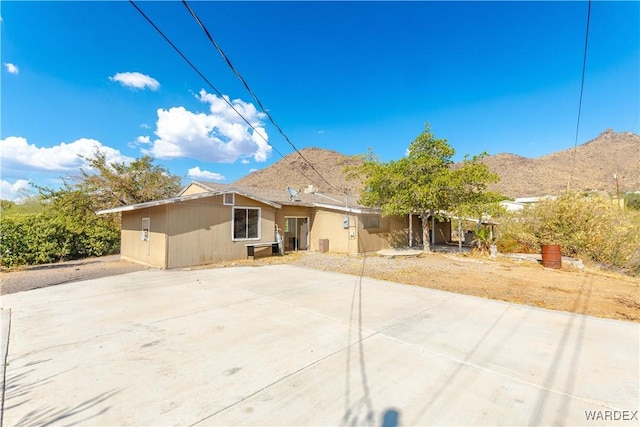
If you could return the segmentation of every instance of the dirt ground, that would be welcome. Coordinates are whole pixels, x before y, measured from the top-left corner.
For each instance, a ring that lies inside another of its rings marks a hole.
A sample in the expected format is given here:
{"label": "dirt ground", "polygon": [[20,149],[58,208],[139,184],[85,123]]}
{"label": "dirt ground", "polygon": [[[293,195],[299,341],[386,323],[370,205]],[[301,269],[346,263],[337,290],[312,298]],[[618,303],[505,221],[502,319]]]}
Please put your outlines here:
{"label": "dirt ground", "polygon": [[[501,257],[496,260],[466,254],[424,254],[419,257],[390,258],[379,256],[350,256],[328,253],[300,252],[278,257],[267,257],[223,263],[193,268],[227,268],[243,265],[257,266],[284,263],[303,267],[364,276],[403,283],[550,309],[630,321],[640,322],[640,279],[590,268],[580,270],[565,266],[560,270],[545,268],[537,263],[513,260]],[[30,268],[0,274],[1,294],[13,293],[37,288],[131,272],[148,268],[137,264],[119,261],[119,256],[113,256]]]}
{"label": "dirt ground", "polygon": [[128,273],[149,268],[139,264],[121,261],[119,254],[97,258],[93,258],[12,269],[0,273],[0,295],[15,293],[39,288],[92,279]]}

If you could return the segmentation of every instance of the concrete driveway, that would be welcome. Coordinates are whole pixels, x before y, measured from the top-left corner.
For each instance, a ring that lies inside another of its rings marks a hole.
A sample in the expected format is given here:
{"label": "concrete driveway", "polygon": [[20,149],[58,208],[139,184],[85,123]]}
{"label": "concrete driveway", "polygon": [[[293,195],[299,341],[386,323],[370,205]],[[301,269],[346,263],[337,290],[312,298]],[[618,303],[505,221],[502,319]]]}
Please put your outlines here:
{"label": "concrete driveway", "polygon": [[[280,265],[185,271],[145,271],[3,296],[3,356],[8,348],[3,425],[470,425],[638,425],[639,401],[640,325],[551,311],[358,277]],[[576,305],[589,299],[588,284]]]}

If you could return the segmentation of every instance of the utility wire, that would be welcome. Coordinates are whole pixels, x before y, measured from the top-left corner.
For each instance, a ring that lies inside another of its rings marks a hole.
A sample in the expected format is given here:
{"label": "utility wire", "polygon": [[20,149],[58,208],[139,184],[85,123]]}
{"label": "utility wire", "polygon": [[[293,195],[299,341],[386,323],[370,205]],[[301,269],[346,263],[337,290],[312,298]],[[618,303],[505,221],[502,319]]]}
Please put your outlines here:
{"label": "utility wire", "polygon": [[207,28],[195,12],[189,5],[186,0],[182,0],[183,5],[184,5],[194,19],[204,32],[209,40],[213,45],[239,80],[241,81],[244,86],[254,99],[261,109],[266,115],[270,121],[287,142],[304,161],[310,166],[312,170],[316,172],[325,183],[339,192],[342,192],[330,183],[324,177],[305,157],[297,148],[276,122],[250,87],[246,81],[234,66],[221,48],[211,35]]}
{"label": "utility wire", "polygon": [[[139,7],[135,4],[133,0],[128,0],[133,6],[147,21],[165,40],[187,63],[218,95],[251,129],[279,154],[284,159],[285,156],[275,147],[269,143],[266,137],[253,126],[233,105],[199,70],[181,51]],[[313,183],[319,185],[315,181],[299,169],[296,168],[300,174]],[[320,174],[316,171],[327,184],[331,185]]]}
{"label": "utility wire", "polygon": [[575,138],[573,154],[573,159],[571,172],[568,184],[567,185],[567,190],[568,192],[575,172],[576,162],[576,155],[581,114],[585,77],[585,73],[586,67],[588,46],[590,22],[591,8],[592,1],[590,0],[588,2],[585,40],[583,57],[582,72],[580,92]]}

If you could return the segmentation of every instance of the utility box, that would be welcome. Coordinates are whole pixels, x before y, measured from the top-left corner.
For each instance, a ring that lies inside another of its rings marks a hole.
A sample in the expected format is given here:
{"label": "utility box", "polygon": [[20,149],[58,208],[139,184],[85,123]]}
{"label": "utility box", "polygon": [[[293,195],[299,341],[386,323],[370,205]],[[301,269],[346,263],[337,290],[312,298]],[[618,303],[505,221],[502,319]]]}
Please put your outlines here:
{"label": "utility box", "polygon": [[319,252],[324,253],[329,251],[329,239],[319,239]]}

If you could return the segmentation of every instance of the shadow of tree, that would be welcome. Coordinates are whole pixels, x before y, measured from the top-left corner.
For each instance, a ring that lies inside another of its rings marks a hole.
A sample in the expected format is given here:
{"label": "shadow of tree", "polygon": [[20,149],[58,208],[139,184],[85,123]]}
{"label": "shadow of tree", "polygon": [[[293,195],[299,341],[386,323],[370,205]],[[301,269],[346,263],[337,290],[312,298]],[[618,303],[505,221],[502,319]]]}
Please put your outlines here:
{"label": "shadow of tree", "polygon": [[[567,374],[564,386],[563,392],[570,395],[573,390],[576,379],[577,365],[582,349],[587,318],[581,314],[585,313],[588,307],[593,287],[593,276],[590,276],[589,284],[584,282],[572,308],[569,321],[566,325],[562,334],[556,346],[556,351],[551,360],[552,361],[546,375],[536,403],[531,414],[529,425],[540,425],[543,416],[547,405],[547,401],[552,388],[558,375],[558,367],[561,362],[566,351],[572,348],[573,352],[571,356],[571,368]],[[566,418],[568,409],[568,399],[563,399],[560,407],[557,412],[554,424],[558,425],[563,424]],[[569,338],[579,317],[580,320],[579,329],[573,345],[569,345]]]}
{"label": "shadow of tree", "polygon": [[81,425],[87,421],[99,416],[111,409],[111,406],[100,406],[112,397],[121,392],[121,389],[112,389],[75,405],[58,409],[52,407],[42,406],[29,412],[18,421],[15,425],[30,425],[47,426],[59,423],[64,420],[77,415],[82,414],[82,418],[73,420],[69,425]]}
{"label": "shadow of tree", "polygon": [[[95,409],[95,411],[78,420],[74,420],[71,425],[82,423],[104,413],[109,410],[111,406],[97,408],[104,402],[119,393],[122,389],[112,389],[75,405],[62,408],[57,408],[44,406],[31,410],[24,415],[18,421],[12,420],[14,425],[34,425],[43,426],[60,423],[64,419]],[[32,392],[40,387],[54,383],[55,379],[75,369],[75,367],[49,375],[43,378],[38,378],[38,370],[32,366],[47,362],[47,360],[39,360],[24,365],[29,368],[18,373],[6,375],[4,409],[1,415],[4,425],[4,418],[8,412],[24,406],[29,403],[33,404],[34,400],[31,396]]]}

